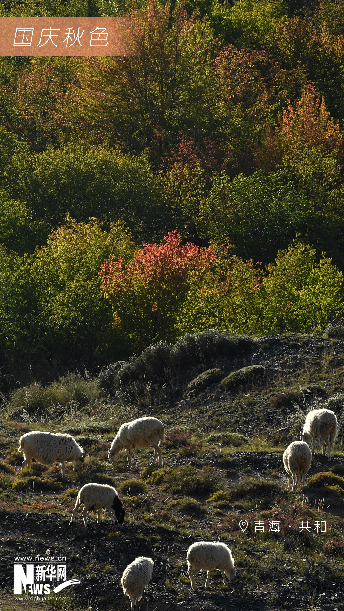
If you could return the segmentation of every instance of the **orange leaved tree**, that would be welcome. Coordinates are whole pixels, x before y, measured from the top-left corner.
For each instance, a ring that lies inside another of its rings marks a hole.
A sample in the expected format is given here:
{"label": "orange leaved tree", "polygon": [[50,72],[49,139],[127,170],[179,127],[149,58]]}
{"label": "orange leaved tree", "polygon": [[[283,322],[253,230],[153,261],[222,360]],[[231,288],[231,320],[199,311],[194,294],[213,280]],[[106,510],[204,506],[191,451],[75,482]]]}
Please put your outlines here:
{"label": "orange leaved tree", "polygon": [[144,244],[141,250],[137,251],[129,264],[125,265],[122,258],[115,259],[111,257],[101,265],[102,288],[104,295],[111,301],[114,312],[114,321],[133,342],[134,349],[143,349],[152,342],[160,340],[173,341],[176,335],[175,324],[177,314],[189,289],[191,272],[197,271],[200,275],[205,274],[216,258],[212,247],[202,249],[191,243],[182,245],[180,236],[175,231],[167,233],[162,244]]}

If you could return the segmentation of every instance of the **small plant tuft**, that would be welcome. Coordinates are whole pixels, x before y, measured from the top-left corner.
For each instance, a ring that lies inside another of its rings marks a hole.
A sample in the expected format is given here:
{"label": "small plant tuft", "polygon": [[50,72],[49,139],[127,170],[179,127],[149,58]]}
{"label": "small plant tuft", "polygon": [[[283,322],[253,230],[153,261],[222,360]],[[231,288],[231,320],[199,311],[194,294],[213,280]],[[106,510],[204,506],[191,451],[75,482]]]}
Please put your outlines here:
{"label": "small plant tuft", "polygon": [[146,487],[145,483],[139,480],[135,479],[130,479],[125,481],[118,485],[118,490],[122,493],[127,495],[134,496],[138,494],[142,494],[146,492]]}

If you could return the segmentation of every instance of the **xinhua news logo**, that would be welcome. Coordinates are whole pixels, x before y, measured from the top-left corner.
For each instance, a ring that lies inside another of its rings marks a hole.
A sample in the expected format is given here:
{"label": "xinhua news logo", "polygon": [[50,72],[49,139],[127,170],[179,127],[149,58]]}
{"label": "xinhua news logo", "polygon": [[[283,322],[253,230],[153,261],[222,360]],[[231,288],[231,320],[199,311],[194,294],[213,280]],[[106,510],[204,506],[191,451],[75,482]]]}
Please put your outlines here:
{"label": "xinhua news logo", "polygon": [[43,597],[53,592],[57,593],[70,586],[81,582],[76,579],[67,580],[67,573],[66,558],[62,557],[56,558],[52,557],[34,556],[36,557],[15,558],[14,567],[14,594],[17,595],[27,594],[38,597]]}

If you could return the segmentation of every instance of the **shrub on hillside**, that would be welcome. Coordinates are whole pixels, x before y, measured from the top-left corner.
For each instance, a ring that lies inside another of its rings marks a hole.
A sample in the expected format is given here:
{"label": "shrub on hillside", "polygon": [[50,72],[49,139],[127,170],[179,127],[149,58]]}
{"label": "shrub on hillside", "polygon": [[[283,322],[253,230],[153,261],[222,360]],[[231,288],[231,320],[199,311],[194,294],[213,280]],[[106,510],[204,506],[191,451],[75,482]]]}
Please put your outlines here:
{"label": "shrub on hillside", "polygon": [[[126,362],[121,361],[114,363],[103,369],[98,378],[98,385],[112,396],[117,392],[125,394],[128,398],[137,399],[146,393],[147,385],[156,385],[160,390],[164,384],[174,381],[178,376],[186,377],[188,371],[193,371],[199,367],[212,363],[218,359],[229,358],[236,356],[254,346],[254,340],[245,336],[233,335],[213,329],[209,329],[196,335],[187,334],[173,346],[162,342],[149,346],[137,357],[132,357]],[[150,388],[151,393],[155,390]]]}
{"label": "shrub on hillside", "polygon": [[223,376],[223,371],[217,367],[213,369],[207,370],[201,373],[188,384],[185,391],[185,395],[194,395],[200,392],[212,384],[220,381]]}
{"label": "shrub on hillside", "polygon": [[340,476],[330,472],[319,472],[314,475],[308,479],[308,487],[313,488],[323,488],[329,486],[338,486],[342,489],[344,494],[344,478]]}
{"label": "shrub on hillside", "polygon": [[248,444],[249,442],[248,438],[243,435],[239,433],[221,432],[213,432],[208,437],[208,443],[215,444],[222,446],[228,446],[239,447],[243,445]]}
{"label": "shrub on hillside", "polygon": [[343,339],[344,337],[344,325],[342,324],[334,324],[330,323],[326,328],[324,332],[324,337],[330,339]]}
{"label": "shrub on hillside", "polygon": [[190,369],[196,365],[201,364],[206,365],[212,363],[217,359],[234,357],[244,352],[249,350],[254,346],[255,340],[250,337],[211,328],[209,328],[199,333],[193,334],[188,333],[177,342],[173,348],[172,359],[172,366],[177,371],[182,372],[186,369]]}
{"label": "shrub on hillside", "polygon": [[90,379],[86,379],[79,374],[68,374],[57,381],[53,382],[45,387],[42,384],[35,382],[27,386],[22,387],[12,392],[7,405],[7,411],[12,417],[19,418],[22,413],[26,413],[31,421],[36,421],[42,418],[54,419],[61,418],[67,411],[74,410],[78,410],[90,404],[98,399],[99,395],[99,391],[95,380]]}
{"label": "shrub on hillside", "polygon": [[246,386],[249,384],[254,384],[261,383],[266,377],[266,370],[264,366],[260,365],[251,365],[232,372],[221,381],[221,385],[222,385],[228,389],[235,389],[242,386]]}

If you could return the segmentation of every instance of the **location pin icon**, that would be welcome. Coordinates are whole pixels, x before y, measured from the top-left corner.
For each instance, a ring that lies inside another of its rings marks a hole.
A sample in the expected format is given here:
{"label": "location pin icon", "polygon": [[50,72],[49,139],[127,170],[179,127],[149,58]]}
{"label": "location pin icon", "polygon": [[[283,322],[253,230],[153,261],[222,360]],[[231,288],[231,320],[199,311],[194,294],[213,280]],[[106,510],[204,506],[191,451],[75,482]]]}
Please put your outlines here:
{"label": "location pin icon", "polygon": [[240,520],[239,522],[239,526],[243,533],[244,532],[245,532],[248,526],[248,521],[246,520]]}

